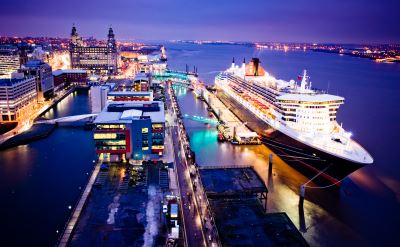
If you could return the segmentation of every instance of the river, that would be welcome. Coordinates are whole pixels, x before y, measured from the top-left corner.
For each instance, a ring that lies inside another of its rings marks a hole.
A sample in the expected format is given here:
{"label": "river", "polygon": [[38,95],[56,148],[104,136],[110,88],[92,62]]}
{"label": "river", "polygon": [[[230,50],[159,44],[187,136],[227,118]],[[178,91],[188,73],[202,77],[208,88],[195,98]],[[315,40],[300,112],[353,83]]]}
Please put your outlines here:
{"label": "river", "polygon": [[[397,242],[396,237],[400,216],[400,168],[396,165],[398,158],[396,153],[400,136],[400,105],[398,99],[400,92],[400,65],[377,63],[370,60],[334,54],[319,53],[310,51],[295,51],[287,52],[271,50],[257,50],[253,47],[232,45],[211,45],[177,44],[171,43],[165,46],[168,51],[170,68],[184,70],[187,63],[192,71],[193,66],[198,67],[200,78],[207,84],[212,85],[216,74],[230,66],[233,56],[240,65],[244,57],[248,61],[253,57],[259,57],[264,68],[273,75],[286,80],[295,79],[301,74],[303,69],[307,69],[314,87],[345,97],[345,104],[339,109],[338,120],[348,130],[352,131],[353,137],[371,153],[375,160],[374,164],[360,169],[344,180],[339,189],[307,189],[303,215],[299,212],[298,205],[299,198],[298,193],[300,185],[309,180],[278,158],[274,157],[273,179],[269,186],[268,208],[270,212],[285,211],[303,234],[307,241],[313,246],[389,246]],[[215,128],[189,120],[185,120],[197,161],[201,165],[253,165],[262,178],[267,179],[268,157],[271,152],[266,146],[233,146],[227,143],[217,143]],[[206,106],[199,100],[195,99],[191,92],[179,89],[177,95],[183,113],[207,116]]]}

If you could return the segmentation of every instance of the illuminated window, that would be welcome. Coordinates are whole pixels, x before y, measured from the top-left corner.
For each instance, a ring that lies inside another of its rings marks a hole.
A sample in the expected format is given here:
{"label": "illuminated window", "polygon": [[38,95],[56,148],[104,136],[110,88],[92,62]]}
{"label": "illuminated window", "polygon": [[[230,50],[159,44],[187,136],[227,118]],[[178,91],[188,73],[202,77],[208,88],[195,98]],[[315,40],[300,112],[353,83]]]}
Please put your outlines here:
{"label": "illuminated window", "polygon": [[142,133],[148,133],[148,128],[142,128]]}
{"label": "illuminated window", "polygon": [[95,133],[94,135],[94,139],[116,139],[117,135],[116,133]]}
{"label": "illuminated window", "polygon": [[143,152],[144,151],[149,150],[149,147],[142,147]]}
{"label": "illuminated window", "polygon": [[155,128],[163,128],[163,124],[152,124],[152,127]]}

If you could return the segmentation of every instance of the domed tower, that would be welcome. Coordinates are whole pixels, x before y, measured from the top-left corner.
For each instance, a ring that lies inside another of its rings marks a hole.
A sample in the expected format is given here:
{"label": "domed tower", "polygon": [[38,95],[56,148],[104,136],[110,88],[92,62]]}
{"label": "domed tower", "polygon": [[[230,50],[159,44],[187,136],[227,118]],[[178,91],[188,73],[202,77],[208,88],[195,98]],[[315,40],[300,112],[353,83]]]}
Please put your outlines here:
{"label": "domed tower", "polygon": [[82,44],[82,40],[78,33],[77,34],[77,30],[74,23],[72,28],[71,35],[71,40],[70,42],[71,46],[81,46]]}
{"label": "domed tower", "polygon": [[108,35],[108,39],[107,46],[114,48],[116,48],[116,44],[115,37],[112,27],[110,27],[109,30]]}

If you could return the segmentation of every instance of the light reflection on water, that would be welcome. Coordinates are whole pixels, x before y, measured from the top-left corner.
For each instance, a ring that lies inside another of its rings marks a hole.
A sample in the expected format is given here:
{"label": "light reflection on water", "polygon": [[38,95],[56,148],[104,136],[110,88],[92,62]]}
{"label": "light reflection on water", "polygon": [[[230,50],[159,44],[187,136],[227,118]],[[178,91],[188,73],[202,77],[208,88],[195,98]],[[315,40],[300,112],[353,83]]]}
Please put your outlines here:
{"label": "light reflection on water", "polygon": [[[28,144],[0,151],[0,211],[2,212],[0,229],[1,235],[1,246],[54,246],[59,235],[55,231],[61,232],[71,212],[66,206],[74,204],[86,182],[93,165],[92,161],[95,157],[91,132],[76,128],[61,127],[55,129],[51,135],[44,139],[32,142]],[[62,101],[61,106],[57,105],[54,109],[47,113],[47,117],[62,117],[66,114],[82,114],[90,112],[87,92],[78,92],[74,95],[70,95]]]}
{"label": "light reflection on water", "polygon": [[55,106],[49,109],[43,116],[45,118],[51,119],[56,118],[67,116],[76,115],[82,114],[82,112],[90,112],[90,100],[88,100],[88,96],[90,92],[89,92],[85,90],[77,90],[79,91],[75,91],[67,96]]}
{"label": "light reflection on water", "polygon": [[[261,59],[262,65],[269,73],[286,80],[295,79],[302,69],[307,69],[310,74],[313,86],[344,97],[346,101],[338,113],[338,121],[344,123],[344,127],[353,132],[355,140],[362,144],[374,158],[374,163],[355,172],[343,181],[340,190],[306,189],[305,222],[308,230],[305,236],[312,246],[361,246],[376,245],[389,246],[399,243],[396,237],[400,215],[399,211],[400,205],[400,173],[397,150],[400,137],[399,125],[400,119],[400,110],[398,98],[400,92],[400,64],[391,64],[375,63],[365,59],[314,52],[285,52],[265,50],[261,51],[249,46],[231,45],[211,45],[177,44],[171,43],[166,45],[169,57],[169,68],[183,70],[186,64],[198,67],[201,80],[208,84],[213,84],[214,78],[218,71],[225,70],[230,64],[232,57],[249,59],[255,55]],[[287,211],[295,223],[299,225],[297,209],[291,202],[297,201],[299,186],[306,179],[295,170],[283,165],[274,165],[275,174],[273,192],[269,194],[270,204],[275,203],[277,209]],[[220,144],[212,146],[220,153],[224,149],[230,155],[223,157],[217,154],[216,161],[221,163],[240,162],[248,163],[246,159],[240,156],[233,147],[224,147]],[[268,156],[255,150],[255,157],[265,156],[256,162],[257,169],[265,172],[267,166],[264,161]],[[192,103],[183,97],[183,112],[201,111],[193,106],[203,103],[199,101],[187,107]],[[190,122],[189,132],[204,131],[204,126]],[[208,157],[201,156],[202,162],[207,163]],[[196,145],[207,149],[207,143]]]}

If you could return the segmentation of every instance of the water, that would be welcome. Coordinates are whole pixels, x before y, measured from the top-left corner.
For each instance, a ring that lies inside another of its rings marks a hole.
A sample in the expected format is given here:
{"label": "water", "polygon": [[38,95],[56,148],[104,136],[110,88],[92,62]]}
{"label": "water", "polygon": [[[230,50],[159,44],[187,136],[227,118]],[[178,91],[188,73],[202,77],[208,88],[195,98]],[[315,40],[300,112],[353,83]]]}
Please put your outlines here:
{"label": "water", "polygon": [[[309,52],[288,52],[265,50],[260,51],[251,47],[228,45],[167,44],[169,64],[172,69],[184,70],[187,63],[191,69],[195,64],[203,81],[208,84],[212,84],[216,74],[230,66],[233,56],[240,65],[244,56],[248,62],[255,55],[261,59],[262,65],[268,72],[279,78],[286,79],[296,79],[303,69],[308,70],[313,86],[344,97],[346,101],[339,111],[338,120],[348,130],[352,131],[355,139],[359,142],[371,153],[375,160],[374,164],[359,170],[346,179],[339,190],[307,189],[304,215],[300,214],[298,208],[298,189],[301,184],[307,181],[305,177],[279,159],[275,158],[273,183],[269,185],[269,211],[285,211],[304,234],[304,236],[312,246],[391,245],[399,241],[395,239],[400,219],[400,170],[396,153],[400,136],[400,105],[398,99],[400,92],[400,65],[376,63],[370,60],[332,54]],[[270,150],[264,146],[256,146],[241,147],[216,142],[216,129],[185,119],[197,160],[200,165],[254,165],[258,173],[266,180],[267,174],[267,161]],[[183,113],[202,115],[208,114],[203,103],[195,99],[191,93],[181,89],[177,93]]]}
{"label": "water", "polygon": [[[69,205],[74,206],[88,179],[93,166],[92,161],[95,157],[91,135],[92,132],[77,128],[60,127],[56,129],[48,138],[0,152],[0,196],[1,200],[0,209],[2,213],[0,229],[1,233],[0,246],[54,246],[64,227],[71,212],[68,208]],[[82,114],[90,112],[88,94],[87,92],[75,92],[67,97],[45,115],[49,117],[62,117],[71,114]]]}
{"label": "water", "polygon": [[[285,210],[312,246],[380,245],[384,246],[393,245],[400,220],[400,169],[397,165],[396,149],[400,134],[399,127],[400,109],[397,98],[400,93],[400,64],[378,64],[369,60],[333,54],[306,52],[259,51],[247,46],[167,44],[170,68],[184,70],[186,64],[197,66],[202,79],[212,85],[215,74],[230,65],[233,55],[240,64],[244,56],[248,60],[253,56],[259,56],[265,69],[277,77],[285,79],[296,78],[303,68],[308,69],[313,85],[345,97],[347,103],[339,110],[338,121],[343,121],[345,128],[351,130],[355,138],[375,157],[375,163],[354,173],[344,183],[339,191],[307,190],[303,216],[298,212],[298,187],[308,179],[276,157],[274,158],[273,181],[269,184],[268,209],[272,212]],[[2,218],[0,246],[53,246],[61,231],[70,213],[68,206],[75,203],[88,178],[87,172],[91,172],[94,155],[91,132],[76,128],[58,128],[46,139],[0,152],[0,189]],[[234,146],[216,141],[216,129],[201,123],[185,120],[199,165],[253,165],[262,178],[267,179],[267,159],[271,152],[266,146]],[[88,94],[84,92],[76,92],[66,98],[44,116],[50,118],[90,113]],[[177,92],[184,113],[207,116],[207,110],[203,103],[193,97],[191,93],[182,89]]]}
{"label": "water", "polygon": [[87,113],[91,113],[91,107],[90,100],[88,96],[90,92],[85,89],[78,89],[64,98],[64,99],[55,106],[49,109],[42,117],[50,119],[63,117],[67,116],[78,115]]}

